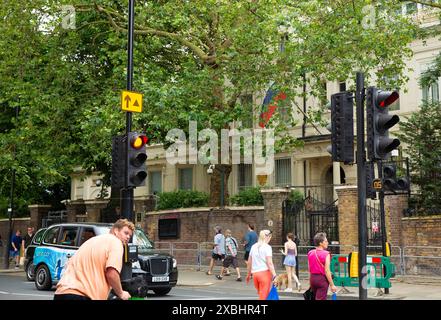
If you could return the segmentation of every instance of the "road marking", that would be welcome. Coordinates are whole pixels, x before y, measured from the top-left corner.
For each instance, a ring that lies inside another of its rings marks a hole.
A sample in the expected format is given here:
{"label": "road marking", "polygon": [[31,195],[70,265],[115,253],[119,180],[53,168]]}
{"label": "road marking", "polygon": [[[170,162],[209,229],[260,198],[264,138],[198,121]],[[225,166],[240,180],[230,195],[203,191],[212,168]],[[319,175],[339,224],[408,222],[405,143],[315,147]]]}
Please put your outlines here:
{"label": "road marking", "polygon": [[15,293],[8,292],[4,291],[0,291],[0,294],[10,295],[27,296],[32,296],[49,297],[54,297],[51,295],[34,294]]}

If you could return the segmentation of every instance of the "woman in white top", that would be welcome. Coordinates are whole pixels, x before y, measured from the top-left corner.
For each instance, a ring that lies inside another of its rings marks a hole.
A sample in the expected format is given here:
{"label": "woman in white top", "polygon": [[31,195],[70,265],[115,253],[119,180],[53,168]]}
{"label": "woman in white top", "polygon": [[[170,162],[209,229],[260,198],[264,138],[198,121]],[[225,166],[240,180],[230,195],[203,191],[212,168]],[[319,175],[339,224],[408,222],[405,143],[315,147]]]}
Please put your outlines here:
{"label": "woman in white top", "polygon": [[276,275],[272,258],[272,249],[269,243],[271,239],[272,231],[267,230],[260,231],[258,242],[251,247],[247,265],[247,274],[246,281],[248,284],[252,273],[255,288],[256,288],[259,296],[259,300],[266,300],[271,288],[272,282],[275,279]]}

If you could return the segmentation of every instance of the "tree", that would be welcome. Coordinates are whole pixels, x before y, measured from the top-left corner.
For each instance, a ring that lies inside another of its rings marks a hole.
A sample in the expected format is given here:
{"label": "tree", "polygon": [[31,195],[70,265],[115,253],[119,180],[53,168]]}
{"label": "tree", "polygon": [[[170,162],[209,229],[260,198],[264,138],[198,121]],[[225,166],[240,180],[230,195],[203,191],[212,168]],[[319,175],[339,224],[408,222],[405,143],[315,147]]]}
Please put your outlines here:
{"label": "tree", "polygon": [[[164,143],[166,133],[173,128],[187,129],[189,120],[196,120],[199,128],[213,128],[218,132],[232,122],[249,118],[240,99],[243,95],[264,93],[273,81],[295,104],[295,98],[304,95],[300,90],[306,75],[309,96],[323,96],[323,81],[342,80],[352,76],[355,70],[376,71],[378,77],[399,75],[397,84],[404,83],[405,59],[412,55],[407,46],[416,35],[417,27],[405,17],[395,14],[397,1],[379,1],[366,12],[366,1],[334,1],[324,5],[322,1],[287,1],[283,0],[259,1],[196,0],[192,1],[137,1],[135,10],[134,90],[144,93],[145,105],[143,114],[135,115],[133,129],[147,132],[150,141]],[[18,121],[20,138],[36,144],[19,152],[38,160],[46,174],[41,177],[51,183],[65,175],[75,164],[87,169],[109,173],[111,137],[123,131],[124,119],[119,107],[119,93],[125,86],[127,8],[125,4],[109,0],[86,4],[82,1],[28,1],[20,9],[5,2],[1,9],[1,16],[9,19],[11,23],[2,27],[1,53],[5,53],[12,42],[15,48],[22,46],[27,49],[25,63],[19,49],[8,54],[9,67],[0,69],[1,82],[22,64],[27,68],[23,76],[13,80],[1,97],[10,109],[16,96],[14,88],[26,86],[20,97],[28,106]],[[276,128],[276,146],[295,146],[296,138],[289,134],[289,129],[296,121],[281,122],[276,115],[269,125]],[[74,5],[76,10],[76,30],[65,30],[59,23],[63,17],[58,10],[61,4]],[[211,204],[216,204],[220,190],[218,170],[212,176]],[[47,23],[45,33],[38,30],[44,12],[55,18]],[[15,32],[16,24],[33,30],[32,38],[27,37],[28,32]],[[309,108],[318,115],[324,105],[318,104]],[[4,145],[11,144],[11,135],[3,135]],[[226,185],[231,167],[226,165]],[[278,50],[283,40],[284,50]],[[24,10],[28,19],[22,19]],[[11,166],[4,162],[4,169]]]}
{"label": "tree", "polygon": [[411,114],[400,126],[399,138],[405,143],[405,152],[408,154],[411,173],[411,182],[419,187],[420,205],[424,208],[441,207],[441,111],[440,113],[441,103],[436,102],[425,101],[418,111]]}

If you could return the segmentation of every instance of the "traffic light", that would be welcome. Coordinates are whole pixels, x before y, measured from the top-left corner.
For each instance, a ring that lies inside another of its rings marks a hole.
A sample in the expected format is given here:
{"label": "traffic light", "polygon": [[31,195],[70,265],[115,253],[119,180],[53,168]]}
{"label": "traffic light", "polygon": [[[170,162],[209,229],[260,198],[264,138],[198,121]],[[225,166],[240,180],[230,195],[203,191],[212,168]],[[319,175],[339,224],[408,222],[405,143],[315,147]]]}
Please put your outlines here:
{"label": "traffic light", "polygon": [[366,162],[365,164],[366,178],[366,198],[376,199],[376,191],[374,188],[374,182],[375,176],[374,167],[374,163],[372,162]]}
{"label": "traffic light", "polygon": [[128,187],[134,187],[141,186],[145,185],[145,180],[147,176],[147,171],[145,163],[147,159],[146,146],[148,139],[146,135],[135,132],[128,132],[128,171]]}
{"label": "traffic light", "polygon": [[394,193],[394,195],[398,191],[404,191],[408,192],[410,186],[409,182],[408,177],[404,176],[405,177],[397,177],[397,165],[394,163],[389,163],[382,166],[382,177],[383,187],[384,191],[390,191]]}
{"label": "traffic light", "polygon": [[366,105],[367,111],[367,147],[368,157],[371,161],[388,159],[391,151],[397,148],[400,144],[399,139],[393,139],[389,138],[388,130],[400,121],[398,115],[388,115],[388,107],[400,97],[397,91],[385,91],[372,86],[367,89],[367,101]]}
{"label": "traffic light", "polygon": [[112,138],[112,164],[111,181],[111,185],[112,189],[120,189],[124,187],[124,182],[125,166],[124,168],[125,160],[125,154],[124,149],[125,151],[124,140],[125,136],[124,135],[120,136],[116,136]]}
{"label": "traffic light", "polygon": [[385,191],[394,191],[397,189],[396,172],[396,165],[394,164],[386,164],[388,165],[384,165],[382,169],[383,173],[383,187]]}
{"label": "traffic light", "polygon": [[352,93],[347,91],[335,94],[331,96],[331,124],[327,127],[331,132],[331,144],[327,149],[332,156],[332,160],[338,162],[343,162],[347,164],[354,162],[354,140],[353,117],[353,97]]}

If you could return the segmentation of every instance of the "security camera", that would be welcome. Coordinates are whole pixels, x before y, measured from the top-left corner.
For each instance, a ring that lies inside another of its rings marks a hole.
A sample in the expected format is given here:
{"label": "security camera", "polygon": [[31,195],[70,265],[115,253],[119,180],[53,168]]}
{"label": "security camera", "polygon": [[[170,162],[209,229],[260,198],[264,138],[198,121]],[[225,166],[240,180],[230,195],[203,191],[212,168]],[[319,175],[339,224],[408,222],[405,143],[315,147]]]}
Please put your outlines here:
{"label": "security camera", "polygon": [[213,165],[212,163],[207,170],[207,174],[212,174],[215,167],[214,163]]}

